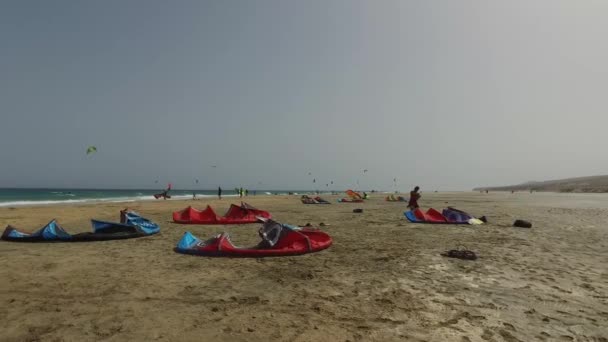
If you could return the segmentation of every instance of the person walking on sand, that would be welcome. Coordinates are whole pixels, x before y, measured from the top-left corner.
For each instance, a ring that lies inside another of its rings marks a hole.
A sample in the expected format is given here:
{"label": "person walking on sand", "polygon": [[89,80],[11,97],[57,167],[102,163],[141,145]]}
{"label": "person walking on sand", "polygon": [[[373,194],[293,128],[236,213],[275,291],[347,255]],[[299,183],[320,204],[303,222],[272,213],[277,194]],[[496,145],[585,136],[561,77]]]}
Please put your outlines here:
{"label": "person walking on sand", "polygon": [[416,186],[413,191],[410,192],[410,196],[408,204],[408,208],[409,208],[412,210],[419,208],[418,201],[419,198],[420,200],[421,195],[419,192],[419,186]]}
{"label": "person walking on sand", "polygon": [[243,188],[241,187],[239,191],[240,198],[244,197],[243,196]]}
{"label": "person walking on sand", "polygon": [[221,187],[218,187],[218,196],[219,200],[221,200],[222,192],[222,191]]}
{"label": "person walking on sand", "polygon": [[248,189],[245,189],[245,196],[247,197],[249,192]]}

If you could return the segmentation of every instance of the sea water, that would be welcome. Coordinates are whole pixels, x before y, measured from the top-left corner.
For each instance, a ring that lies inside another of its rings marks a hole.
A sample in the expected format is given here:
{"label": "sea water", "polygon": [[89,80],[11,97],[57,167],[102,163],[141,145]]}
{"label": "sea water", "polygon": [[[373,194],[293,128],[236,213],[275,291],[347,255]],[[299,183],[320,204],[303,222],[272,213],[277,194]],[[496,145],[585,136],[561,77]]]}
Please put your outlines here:
{"label": "sea water", "polygon": [[[154,200],[153,195],[162,192],[161,190],[139,189],[29,189],[0,189],[0,207],[5,207],[29,205],[38,205],[61,204],[95,202],[128,202],[146,200]],[[191,199],[195,193],[197,198],[208,198],[217,197],[217,190],[170,190],[171,199]],[[294,191],[256,190],[257,195],[273,194],[284,195]],[[222,196],[233,197],[238,195],[234,190],[223,189]],[[253,191],[249,190],[249,196],[253,196]],[[295,191],[297,193],[307,193],[307,191]]]}

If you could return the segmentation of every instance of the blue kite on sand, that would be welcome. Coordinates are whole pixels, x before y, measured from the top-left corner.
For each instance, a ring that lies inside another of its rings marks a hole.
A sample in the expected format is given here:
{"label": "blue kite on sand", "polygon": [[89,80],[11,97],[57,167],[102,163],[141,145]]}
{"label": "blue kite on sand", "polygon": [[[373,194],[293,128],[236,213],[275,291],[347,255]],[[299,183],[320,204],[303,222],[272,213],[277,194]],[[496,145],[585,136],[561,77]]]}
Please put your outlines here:
{"label": "blue kite on sand", "polygon": [[64,230],[54,219],[43,227],[32,233],[23,232],[11,226],[7,226],[1,237],[2,240],[18,242],[73,242],[98,241],[124,239],[134,238],[148,236],[160,232],[159,225],[147,219],[132,211],[126,209],[121,212],[121,223],[96,220],[91,220],[93,232],[88,232],[76,234],[71,234]]}

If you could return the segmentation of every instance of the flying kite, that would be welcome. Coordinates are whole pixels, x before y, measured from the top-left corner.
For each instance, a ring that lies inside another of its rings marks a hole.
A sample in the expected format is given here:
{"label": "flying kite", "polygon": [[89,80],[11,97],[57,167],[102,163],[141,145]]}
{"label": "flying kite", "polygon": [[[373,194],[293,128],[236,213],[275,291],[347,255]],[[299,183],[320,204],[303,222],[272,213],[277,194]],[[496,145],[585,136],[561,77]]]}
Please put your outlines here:
{"label": "flying kite", "polygon": [[313,179],[313,183],[316,183],[316,179]]}
{"label": "flying kite", "polygon": [[97,148],[94,146],[89,146],[86,151],[86,154],[89,155],[89,154],[97,152]]}
{"label": "flying kite", "polygon": [[212,165],[209,167],[216,168],[217,168],[217,165]]}
{"label": "flying kite", "polygon": [[364,173],[368,172],[368,170],[366,169],[364,169],[363,172]]}
{"label": "flying kite", "polygon": [[198,185],[199,181],[197,178],[195,181]]}

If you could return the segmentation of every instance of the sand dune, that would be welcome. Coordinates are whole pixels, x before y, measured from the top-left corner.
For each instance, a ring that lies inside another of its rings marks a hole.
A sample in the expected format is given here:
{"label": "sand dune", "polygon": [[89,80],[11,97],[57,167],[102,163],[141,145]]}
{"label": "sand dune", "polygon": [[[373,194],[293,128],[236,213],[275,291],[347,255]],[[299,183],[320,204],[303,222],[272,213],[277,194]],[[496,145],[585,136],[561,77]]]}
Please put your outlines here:
{"label": "sand dune", "polygon": [[[192,204],[203,207],[209,202],[221,211],[228,208],[229,201],[168,201],[129,203],[130,207],[161,224],[162,232],[158,236],[120,241],[68,244],[24,244],[0,242],[0,323],[1,341],[438,341],[608,341],[608,230],[605,223],[608,212],[608,195],[522,194],[423,194],[422,205],[439,208],[452,205],[478,215],[486,215],[491,222],[484,226],[432,226],[407,223],[403,217],[404,203],[385,203],[379,196],[363,204],[302,205],[297,197],[275,196],[248,198],[252,205],[271,211],[277,220],[297,224],[326,222],[332,225],[325,229],[334,237],[334,245],[324,252],[296,257],[260,259],[229,259],[197,257],[173,253],[172,249],[186,229],[203,238],[227,228],[234,236],[235,244],[256,243],[257,225],[237,226],[181,226],[169,222],[172,211]],[[22,228],[38,227],[54,216],[70,231],[87,231],[88,218],[115,219],[122,204],[89,205],[0,209],[0,224],[13,224]],[[439,254],[460,244],[476,251],[480,257],[476,262],[443,258]],[[533,229],[520,229],[509,227],[516,217],[533,221]],[[356,206],[365,209],[363,214],[351,213]]]}
{"label": "sand dune", "polygon": [[594,193],[604,193],[608,192],[608,175],[601,175],[599,176],[595,176],[571,178],[538,182],[539,181],[532,181],[521,184],[505,186],[483,187],[474,188],[474,191],[486,190],[495,191],[527,191],[531,190],[538,191],[563,192]]}

